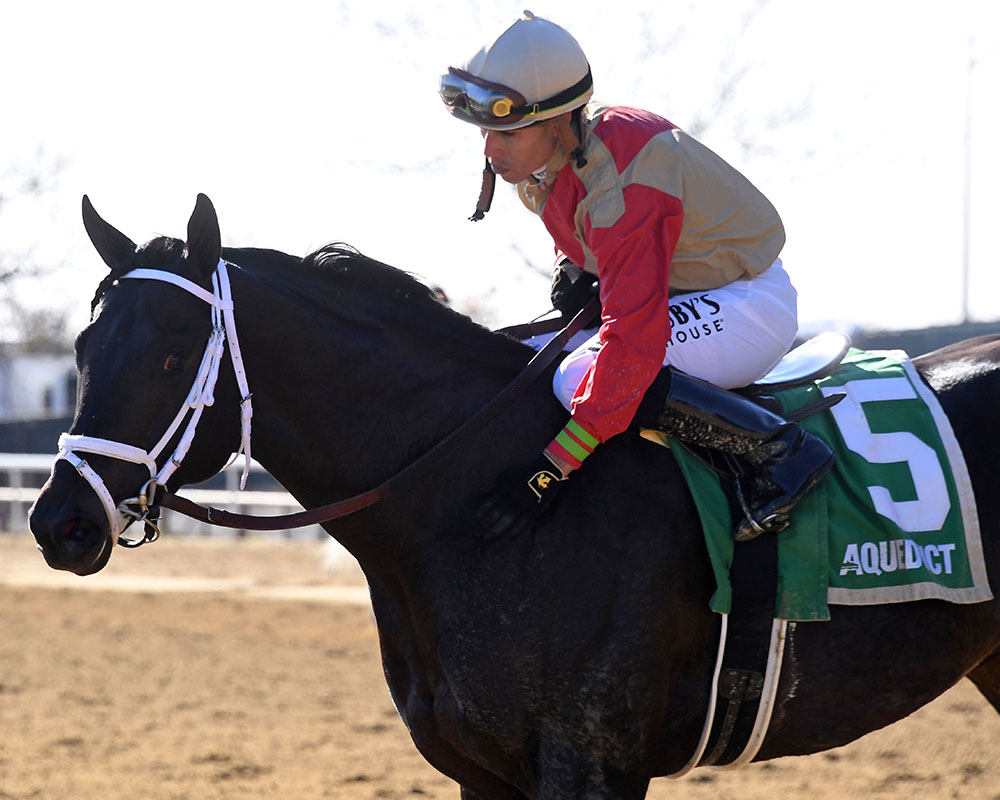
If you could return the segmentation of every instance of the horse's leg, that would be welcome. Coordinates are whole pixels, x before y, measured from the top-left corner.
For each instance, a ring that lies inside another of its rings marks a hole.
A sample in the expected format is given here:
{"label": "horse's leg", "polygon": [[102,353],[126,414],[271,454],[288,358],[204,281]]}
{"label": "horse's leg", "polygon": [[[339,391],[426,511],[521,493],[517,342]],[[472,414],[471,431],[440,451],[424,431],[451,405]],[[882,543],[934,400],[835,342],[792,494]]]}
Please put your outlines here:
{"label": "horse's leg", "polygon": [[1000,649],[972,671],[967,676],[1000,714]]}

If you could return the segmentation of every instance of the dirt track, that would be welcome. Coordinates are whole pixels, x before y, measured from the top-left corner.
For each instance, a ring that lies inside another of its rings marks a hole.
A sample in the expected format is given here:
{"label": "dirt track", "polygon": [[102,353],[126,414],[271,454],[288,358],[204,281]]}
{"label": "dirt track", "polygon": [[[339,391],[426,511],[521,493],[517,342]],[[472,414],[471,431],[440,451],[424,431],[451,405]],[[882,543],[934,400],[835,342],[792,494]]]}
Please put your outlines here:
{"label": "dirt track", "polygon": [[[359,574],[351,568],[332,575],[322,569],[319,545],[165,540],[134,552],[116,552],[106,572],[84,579],[48,570],[26,536],[1,535],[0,554],[0,800],[161,800],[365,798],[458,798],[458,788],[427,765],[416,752],[394,710],[382,679],[376,636]],[[777,797],[828,800],[848,798],[965,798],[1000,800],[1000,718],[966,681],[899,724],[833,752],[760,764],[735,772],[698,771],[678,781],[654,780],[650,798],[761,800]]]}

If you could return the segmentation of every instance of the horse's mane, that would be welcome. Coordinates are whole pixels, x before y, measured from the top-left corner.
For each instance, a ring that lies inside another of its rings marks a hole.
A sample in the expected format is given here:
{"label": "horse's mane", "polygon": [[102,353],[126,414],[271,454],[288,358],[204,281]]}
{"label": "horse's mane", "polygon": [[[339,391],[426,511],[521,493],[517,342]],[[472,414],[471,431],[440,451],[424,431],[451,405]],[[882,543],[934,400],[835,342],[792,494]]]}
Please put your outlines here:
{"label": "horse's mane", "polygon": [[312,307],[355,318],[376,317],[384,323],[396,322],[428,331],[439,331],[443,337],[461,338],[487,331],[465,315],[455,311],[443,302],[437,292],[417,275],[381,262],[342,242],[330,242],[297,261],[272,265],[267,263],[266,255],[279,256],[272,251],[239,251],[255,256],[238,261],[244,268],[250,267],[257,277],[279,285]]}
{"label": "horse's mane", "polygon": [[[439,330],[442,337],[465,338],[462,334],[485,333],[485,329],[467,317],[445,306],[436,291],[413,274],[368,257],[352,246],[342,242],[331,242],[300,258],[275,250],[258,248],[223,248],[222,258],[258,279],[266,282],[277,291],[294,296],[306,306],[322,311],[359,316],[368,313],[376,314],[385,321],[392,319],[429,330]],[[98,286],[91,304],[92,314],[108,289],[127,272],[138,267],[177,271],[185,255],[185,242],[175,238],[158,237],[137,248],[133,257],[115,266]]]}
{"label": "horse's mane", "polygon": [[353,283],[362,281],[378,294],[388,296],[400,296],[407,299],[424,298],[439,302],[432,289],[421,281],[413,274],[393,267],[364,255],[354,247],[342,242],[331,242],[303,258],[302,265],[305,270],[316,270],[324,277],[341,282],[347,281]]}
{"label": "horse's mane", "polygon": [[[223,256],[241,268],[291,288],[304,279],[312,283],[317,280],[324,282],[335,281],[343,288],[358,286],[362,282],[378,295],[402,297],[407,300],[418,299],[438,300],[432,289],[411,274],[365,256],[355,248],[343,242],[330,242],[301,259],[275,250],[252,248],[224,248]],[[135,268],[168,269],[180,263],[184,255],[185,243],[177,238],[158,237],[137,248],[135,255],[127,261],[116,265],[98,286],[91,304],[93,310],[108,289],[125,274]]]}

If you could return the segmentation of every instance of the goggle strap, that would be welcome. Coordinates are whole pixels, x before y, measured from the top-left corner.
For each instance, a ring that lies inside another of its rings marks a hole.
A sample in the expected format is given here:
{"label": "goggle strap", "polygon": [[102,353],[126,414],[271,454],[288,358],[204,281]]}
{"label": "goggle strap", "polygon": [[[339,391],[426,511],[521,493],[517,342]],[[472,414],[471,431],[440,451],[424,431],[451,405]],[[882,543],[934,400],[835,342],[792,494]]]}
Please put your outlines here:
{"label": "goggle strap", "polygon": [[593,82],[591,70],[588,65],[588,71],[584,77],[574,85],[543,101],[535,103],[527,103],[523,106],[514,106],[509,113],[516,114],[532,115],[555,109],[573,101],[592,88]]}
{"label": "goggle strap", "polygon": [[474,214],[468,219],[471,221],[480,221],[490,209],[495,189],[496,177],[487,157],[482,175],[482,182],[481,189]]}

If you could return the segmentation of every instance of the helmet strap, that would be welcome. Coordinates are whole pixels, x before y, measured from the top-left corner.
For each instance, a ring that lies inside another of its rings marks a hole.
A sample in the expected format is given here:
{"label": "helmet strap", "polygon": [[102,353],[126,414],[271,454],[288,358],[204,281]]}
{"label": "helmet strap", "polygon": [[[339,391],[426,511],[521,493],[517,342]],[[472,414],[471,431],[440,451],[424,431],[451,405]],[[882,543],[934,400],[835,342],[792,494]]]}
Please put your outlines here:
{"label": "helmet strap", "polygon": [[582,169],[587,163],[579,136],[573,122],[579,118],[576,110],[561,116],[555,120],[556,135],[562,148],[570,158],[575,160],[576,169]]}
{"label": "helmet strap", "polygon": [[[574,160],[577,169],[581,169],[588,163],[583,154],[583,148],[578,134],[580,114],[580,108],[554,119],[555,132],[561,147]],[[490,209],[496,186],[496,176],[487,158],[484,165],[481,188],[475,211],[473,215],[469,217],[469,221],[481,221]]]}
{"label": "helmet strap", "polygon": [[471,221],[480,221],[490,209],[495,189],[496,177],[487,157],[482,175],[482,184],[479,197],[474,214],[468,219]]}

